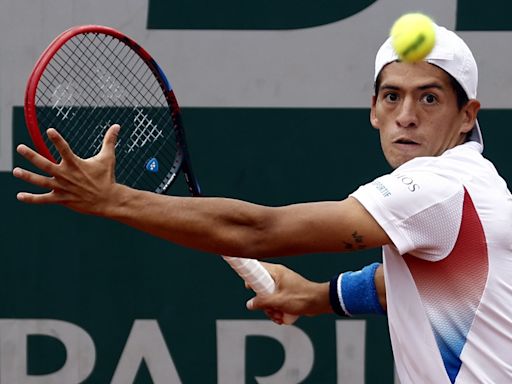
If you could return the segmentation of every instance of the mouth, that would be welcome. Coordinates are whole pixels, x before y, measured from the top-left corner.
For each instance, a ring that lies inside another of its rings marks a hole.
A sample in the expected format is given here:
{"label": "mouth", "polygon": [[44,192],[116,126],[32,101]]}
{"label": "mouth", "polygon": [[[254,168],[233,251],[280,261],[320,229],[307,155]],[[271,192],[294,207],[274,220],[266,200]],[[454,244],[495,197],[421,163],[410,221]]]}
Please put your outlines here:
{"label": "mouth", "polygon": [[409,145],[418,145],[420,144],[410,139],[406,138],[400,138],[396,140],[392,143],[398,144]]}

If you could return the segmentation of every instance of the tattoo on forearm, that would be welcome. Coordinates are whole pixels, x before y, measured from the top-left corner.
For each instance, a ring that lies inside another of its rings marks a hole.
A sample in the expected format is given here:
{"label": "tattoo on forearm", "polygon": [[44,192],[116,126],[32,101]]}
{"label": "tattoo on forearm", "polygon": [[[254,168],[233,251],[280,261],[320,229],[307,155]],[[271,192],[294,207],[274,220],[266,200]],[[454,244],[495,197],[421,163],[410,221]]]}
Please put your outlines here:
{"label": "tattoo on forearm", "polygon": [[364,240],[363,235],[359,234],[357,231],[354,231],[351,236],[351,240],[349,241],[343,241],[345,249],[348,250],[354,250],[359,249],[357,250],[365,249],[366,245],[364,244]]}

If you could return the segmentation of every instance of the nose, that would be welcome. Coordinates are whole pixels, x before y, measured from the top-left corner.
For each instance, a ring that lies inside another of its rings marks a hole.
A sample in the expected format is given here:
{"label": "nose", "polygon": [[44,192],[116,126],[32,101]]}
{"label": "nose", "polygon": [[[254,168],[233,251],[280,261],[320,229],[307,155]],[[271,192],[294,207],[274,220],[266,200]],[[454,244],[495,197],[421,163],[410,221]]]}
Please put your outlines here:
{"label": "nose", "polygon": [[418,118],[415,104],[413,98],[406,98],[400,105],[396,119],[397,124],[401,127],[406,128],[411,128],[416,127],[418,122]]}

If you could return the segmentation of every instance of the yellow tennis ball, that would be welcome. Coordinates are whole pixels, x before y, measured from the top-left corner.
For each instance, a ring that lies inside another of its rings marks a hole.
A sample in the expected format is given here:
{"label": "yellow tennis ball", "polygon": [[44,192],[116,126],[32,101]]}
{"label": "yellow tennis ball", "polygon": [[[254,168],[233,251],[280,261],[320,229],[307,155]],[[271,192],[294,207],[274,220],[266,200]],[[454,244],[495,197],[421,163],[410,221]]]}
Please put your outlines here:
{"label": "yellow tennis ball", "polygon": [[431,18],[421,13],[410,13],[402,16],[396,20],[391,29],[390,33],[392,46],[401,60],[407,62],[415,62],[423,60],[431,51],[435,44],[435,34],[434,23]]}

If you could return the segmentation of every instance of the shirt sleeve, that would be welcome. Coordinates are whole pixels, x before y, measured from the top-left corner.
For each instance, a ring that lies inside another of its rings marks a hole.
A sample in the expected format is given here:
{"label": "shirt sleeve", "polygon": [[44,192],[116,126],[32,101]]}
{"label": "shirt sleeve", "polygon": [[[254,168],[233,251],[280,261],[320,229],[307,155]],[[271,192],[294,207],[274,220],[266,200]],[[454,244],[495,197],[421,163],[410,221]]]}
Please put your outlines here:
{"label": "shirt sleeve", "polygon": [[437,261],[449,255],[455,244],[458,236],[462,215],[464,188],[459,180],[427,171],[403,170],[399,168],[393,173],[380,177],[369,183],[358,188],[351,196],[357,199],[375,219],[388,235],[401,255],[407,253],[426,260]]}

